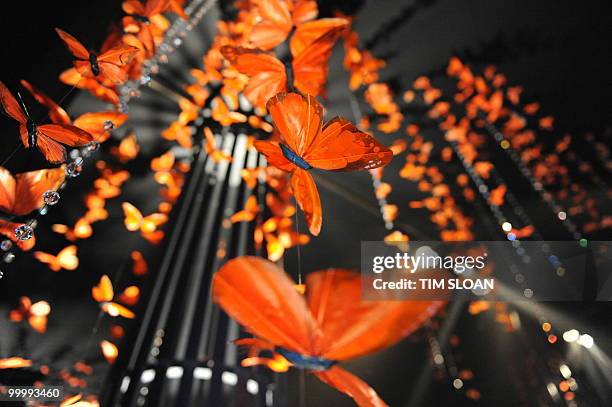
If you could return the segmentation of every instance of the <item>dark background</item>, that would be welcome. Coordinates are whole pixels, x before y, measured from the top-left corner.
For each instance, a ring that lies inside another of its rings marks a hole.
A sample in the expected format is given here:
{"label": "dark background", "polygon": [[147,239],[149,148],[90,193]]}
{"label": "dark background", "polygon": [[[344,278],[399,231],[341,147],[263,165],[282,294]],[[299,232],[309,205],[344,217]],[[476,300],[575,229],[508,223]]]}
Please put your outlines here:
{"label": "dark background", "polygon": [[[565,132],[603,134],[610,123],[610,3],[605,1],[572,2],[544,1],[385,1],[321,2],[322,13],[330,13],[335,5],[346,10],[358,9],[356,29],[374,54],[389,62],[381,77],[403,90],[419,75],[438,75],[450,56],[456,54],[472,64],[496,63],[512,83],[525,86],[524,98],[540,101],[544,111],[554,114],[559,137]],[[59,100],[70,89],[57,80],[58,73],[70,66],[70,56],[53,30],[57,26],[73,34],[88,46],[98,47],[109,30],[109,25],[121,18],[120,0],[89,1],[14,2],[0,14],[0,30],[3,40],[0,49],[0,79],[14,91],[20,78],[27,79]],[[54,333],[43,341],[37,340],[36,354],[59,350],[62,343],[78,341],[88,337],[96,312],[88,289],[100,273],[120,267],[125,261],[126,248],[141,242],[118,232],[121,227],[120,211],[115,207],[111,224],[96,231],[104,238],[82,244],[81,271],[51,277],[50,272],[24,255],[14,264],[10,280],[0,280],[0,304],[5,308],[14,305],[22,292],[34,296],[49,293],[50,283],[58,308],[53,312],[59,316],[50,323]],[[484,317],[472,318],[464,314],[458,324],[457,333],[464,339],[457,363],[475,370],[476,386],[482,394],[481,405],[541,405],[543,394],[524,386],[521,378],[530,374],[520,362],[546,351],[537,327],[539,321],[525,321],[525,335],[513,342]],[[303,269],[313,270],[331,266],[357,266],[359,240],[381,239],[385,232],[378,218],[353,206],[324,188],[321,192],[326,219],[324,234],[302,250]],[[428,350],[420,334],[395,348],[348,365],[372,385],[393,406],[405,404],[420,378],[431,374],[421,370],[426,364]],[[612,341],[603,333],[608,329],[611,307],[607,304],[575,304],[550,304],[552,314],[559,314],[570,326],[578,326],[593,334],[604,354],[612,354]],[[435,380],[427,392],[426,405],[476,405],[454,390],[446,379]],[[333,80],[340,78],[340,60],[336,58],[330,74],[330,104],[350,118],[345,82]],[[45,222],[75,220],[71,212],[91,177],[77,180],[63,203]],[[350,405],[345,398],[310,379],[307,383],[309,405]],[[10,154],[18,143],[16,127],[8,118],[0,121],[0,163]],[[5,166],[14,171],[33,169],[40,164],[38,153],[21,150]],[[375,203],[371,196],[369,178],[364,175],[333,179]],[[425,219],[412,214],[400,220],[416,229],[415,238],[435,235]],[[567,240],[552,227],[540,231],[549,240]],[[56,253],[64,244],[41,240],[43,249]],[[149,185],[142,180],[132,198],[147,202],[141,186]],[[294,262],[295,253],[287,254],[288,270]],[[73,360],[83,349],[67,350]],[[54,236],[43,230],[40,237],[50,239]],[[503,236],[477,236],[481,239],[495,239]],[[610,239],[609,233],[597,237],[602,240]],[[76,92],[65,101],[70,103]]]}

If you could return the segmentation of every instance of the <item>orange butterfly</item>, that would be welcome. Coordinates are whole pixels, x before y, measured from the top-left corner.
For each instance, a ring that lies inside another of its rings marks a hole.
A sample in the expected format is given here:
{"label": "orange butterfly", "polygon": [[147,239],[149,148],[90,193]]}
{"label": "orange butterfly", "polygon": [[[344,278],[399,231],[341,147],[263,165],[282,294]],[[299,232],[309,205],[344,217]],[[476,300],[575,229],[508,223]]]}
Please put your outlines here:
{"label": "orange butterfly", "polygon": [[0,359],[0,369],[14,369],[18,368],[29,367],[33,365],[31,360],[24,359],[20,357],[10,357],[6,358]]}
{"label": "orange butterfly", "polygon": [[112,283],[110,279],[107,275],[103,275],[98,284],[92,288],[92,297],[100,304],[102,311],[113,317],[121,316],[125,318],[132,319],[136,316],[134,313],[126,307],[115,302],[113,302],[114,296],[114,291]]}
{"label": "orange butterfly", "polygon": [[96,112],[90,112],[82,114],[73,121],[65,110],[46,94],[23,79],[21,83],[23,87],[27,89],[38,102],[48,109],[49,117],[53,123],[69,125],[73,125],[89,133],[93,136],[93,141],[101,143],[107,140],[110,136],[110,130],[121,126],[127,119],[127,115],[112,111]]}
{"label": "orange butterfly", "polygon": [[131,251],[131,258],[133,263],[132,266],[132,270],[133,274],[139,276],[144,275],[148,273],[148,265],[141,252],[137,251]]}
{"label": "orange butterfly", "polygon": [[113,364],[118,356],[118,349],[116,345],[115,345],[111,342],[107,340],[104,340],[100,342],[100,348],[103,355],[109,364]]}
{"label": "orange butterfly", "polygon": [[34,257],[41,262],[47,264],[50,269],[55,272],[58,272],[63,269],[71,271],[75,270],[79,264],[79,260],[77,256],[77,246],[71,245],[63,249],[55,256],[45,252],[39,251],[34,252]]}
{"label": "orange butterfly", "polygon": [[281,135],[281,142],[256,141],[255,146],[259,152],[265,155],[271,165],[292,173],[291,184],[295,198],[305,214],[310,232],[314,235],[319,235],[322,222],[322,212],[318,190],[308,170],[312,168],[335,171],[348,171],[377,168],[386,165],[393,157],[392,151],[380,143],[371,135],[361,132],[351,123],[343,118],[337,117],[323,125],[323,108],[314,97],[293,93],[282,93],[272,98],[268,103],[268,109],[276,128]]}
{"label": "orange butterfly", "polygon": [[19,309],[11,310],[9,314],[9,319],[13,322],[23,322],[25,319],[34,330],[40,333],[46,332],[47,326],[48,316],[51,310],[50,305],[45,301],[39,301],[33,304],[29,297],[24,296],[20,298]]}
{"label": "orange butterfly", "polygon": [[50,191],[55,191],[63,184],[65,177],[65,173],[64,168],[48,169],[34,171],[17,174],[14,176],[6,169],[0,166],[0,211],[13,215],[22,216],[39,209],[45,205],[44,196],[45,192]]}
{"label": "orange butterfly", "polygon": [[135,134],[131,133],[122,139],[118,146],[112,148],[110,152],[122,163],[132,160],[136,158],[140,150],[140,145],[138,144],[138,140]]}
{"label": "orange butterfly", "polygon": [[20,105],[4,84],[0,81],[0,102],[4,110],[8,115],[19,123],[19,132],[23,145],[27,148],[38,147],[48,161],[55,164],[65,162],[67,158],[66,149],[62,144],[70,146],[81,146],[93,141],[92,135],[85,131],[75,126],[67,124],[49,124],[39,125],[34,122],[22,101]]}
{"label": "orange butterfly", "polygon": [[206,141],[205,148],[208,156],[216,163],[223,161],[232,162],[232,155],[224,151],[218,149],[212,130],[208,127],[204,127],[203,131],[205,136]]}
{"label": "orange butterfly", "polygon": [[284,41],[288,37],[294,26],[298,26],[317,17],[318,11],[316,0],[257,0],[253,2],[255,6],[254,12],[257,17],[257,22],[250,33],[249,40],[256,46],[266,50],[273,49]]}
{"label": "orange butterfly", "polygon": [[171,5],[169,0],[147,0],[144,4],[138,0],[127,0],[122,3],[122,9],[127,15],[123,18],[122,22],[124,30],[129,33],[137,33],[137,37],[142,43],[149,54],[152,54],[155,50],[155,36],[167,28],[168,22],[161,14],[169,9]]}
{"label": "orange butterfly", "polygon": [[163,236],[163,231],[157,230],[157,227],[162,225],[168,221],[168,215],[161,213],[154,213],[145,217],[137,208],[128,202],[123,202],[122,207],[125,216],[124,223],[128,231],[136,231],[140,230],[142,236],[153,243],[160,241]]}
{"label": "orange butterfly", "polygon": [[497,206],[501,206],[504,205],[505,199],[505,195],[507,191],[507,188],[505,184],[501,184],[496,188],[491,190],[490,192],[489,199],[490,203]]}
{"label": "orange butterfly", "polygon": [[229,126],[236,123],[243,123],[247,121],[247,116],[239,112],[231,111],[225,102],[221,97],[217,96],[211,101],[212,113],[212,118],[222,126]]}
{"label": "orange butterfly", "polygon": [[56,224],[52,225],[52,230],[57,233],[65,235],[66,239],[70,241],[75,241],[78,239],[85,239],[91,237],[93,234],[93,230],[90,223],[86,217],[82,217],[76,221],[74,227],[70,228],[66,225],[60,224]]}
{"label": "orange butterfly", "polygon": [[250,195],[247,200],[244,209],[239,211],[235,213],[229,218],[232,223],[243,222],[249,222],[255,219],[255,217],[259,211],[259,206],[256,198],[254,195]]}
{"label": "orange butterfly", "polygon": [[227,262],[214,276],[212,286],[213,300],[257,338],[249,340],[258,343],[260,347],[284,358],[286,365],[310,371],[322,381],[350,396],[361,406],[382,406],[386,405],[369,385],[352,374],[338,366],[338,362],[356,358],[390,346],[416,330],[443,305],[443,301],[361,301],[361,275],[348,270],[334,269],[309,273],[306,282],[306,297],[300,295],[286,273],[272,262],[256,257],[240,257]]}
{"label": "orange butterfly", "polygon": [[[239,72],[248,76],[250,80],[244,90],[244,96],[256,106],[263,107],[270,98],[278,93],[285,92],[295,87],[301,92],[316,96],[322,94],[328,75],[328,62],[337,39],[341,36],[347,25],[347,21],[343,19],[324,19],[314,21],[298,28],[290,41],[290,50],[292,55],[291,68],[291,76],[287,73],[285,65],[274,56],[261,50],[239,47],[225,46],[220,50],[224,56],[232,65]],[[309,29],[309,25],[316,24],[316,26]]]}
{"label": "orange butterfly", "polygon": [[119,43],[111,48],[104,51],[99,55],[92,51],[88,51],[78,40],[71,35],[57,28],[55,30],[66,45],[75,58],[74,66],[78,73],[84,77],[89,78],[104,78],[116,84],[122,84],[126,82],[129,77],[123,67],[129,64],[132,59],[139,50],[135,47]]}

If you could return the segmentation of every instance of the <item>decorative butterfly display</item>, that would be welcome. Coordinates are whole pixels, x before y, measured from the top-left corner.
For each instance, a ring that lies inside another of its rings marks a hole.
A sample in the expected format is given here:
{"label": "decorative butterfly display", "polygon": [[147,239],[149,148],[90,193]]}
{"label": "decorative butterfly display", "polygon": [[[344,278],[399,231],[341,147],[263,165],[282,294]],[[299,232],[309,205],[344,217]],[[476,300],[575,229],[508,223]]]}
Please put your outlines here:
{"label": "decorative butterfly display", "polygon": [[[274,362],[281,365],[279,370],[289,366],[310,371],[322,381],[350,396],[361,406],[382,406],[386,405],[369,385],[339,366],[340,362],[356,358],[392,345],[416,330],[442,306],[443,302],[416,301],[412,302],[361,301],[361,279],[358,273],[342,269],[332,269],[308,274],[306,282],[306,298],[300,295],[285,272],[272,262],[256,257],[239,257],[228,262],[215,274],[212,287],[213,299],[231,316],[257,337],[256,345],[259,349],[275,352]],[[252,358],[246,364],[254,364]],[[258,362],[268,362],[259,358]]]}
{"label": "decorative butterfly display", "polygon": [[295,198],[305,215],[310,232],[314,235],[319,235],[322,223],[322,213],[319,194],[313,178],[308,171],[313,168],[331,171],[349,171],[378,168],[387,164],[393,158],[393,153],[369,134],[361,132],[351,122],[339,117],[323,124],[323,109],[314,97],[293,93],[282,93],[272,98],[268,103],[268,109],[275,127],[281,138],[280,142],[270,141],[256,141],[255,146],[267,159],[270,164],[284,171],[291,172],[291,185]]}

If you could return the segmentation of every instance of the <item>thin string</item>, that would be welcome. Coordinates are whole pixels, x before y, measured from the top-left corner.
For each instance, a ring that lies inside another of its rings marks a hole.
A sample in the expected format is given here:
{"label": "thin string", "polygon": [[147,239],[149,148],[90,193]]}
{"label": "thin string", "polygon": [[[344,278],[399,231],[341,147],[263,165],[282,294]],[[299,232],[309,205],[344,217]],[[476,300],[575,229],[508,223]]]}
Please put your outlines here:
{"label": "thin string", "polygon": [[301,258],[300,230],[299,221],[299,219],[297,207],[298,207],[297,200],[296,202],[295,219],[297,238],[297,243],[296,247],[297,253],[297,260],[298,280],[298,284],[302,284]]}
{"label": "thin string", "polygon": [[300,397],[299,404],[300,402],[300,407],[306,407],[306,397],[305,399],[306,388],[305,369],[299,369],[299,385]]}

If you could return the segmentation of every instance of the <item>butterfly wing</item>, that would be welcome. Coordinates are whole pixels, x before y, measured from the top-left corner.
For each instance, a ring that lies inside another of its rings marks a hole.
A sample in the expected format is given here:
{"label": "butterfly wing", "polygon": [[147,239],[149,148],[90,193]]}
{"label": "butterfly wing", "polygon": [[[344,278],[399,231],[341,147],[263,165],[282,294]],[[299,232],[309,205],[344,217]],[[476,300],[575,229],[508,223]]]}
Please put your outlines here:
{"label": "butterfly wing", "polygon": [[322,18],[299,25],[291,38],[290,45],[290,51],[293,56],[298,56],[307,48],[317,40],[331,32],[335,34],[327,39],[335,38],[332,43],[348,28],[349,21],[343,18]]}
{"label": "butterfly wing", "polygon": [[126,229],[130,231],[134,231],[139,230],[142,224],[143,220],[143,216],[141,212],[134,206],[127,202],[122,203],[122,208],[124,212],[125,217],[124,222]]}
{"label": "butterfly wing", "polygon": [[291,92],[278,94],[268,101],[267,107],[275,126],[290,149],[303,158],[309,146],[317,137],[321,131],[323,111],[322,107],[313,96]]}
{"label": "butterfly wing", "polygon": [[107,275],[103,275],[100,279],[99,284],[92,288],[92,296],[97,302],[102,303],[112,301],[114,296],[114,292],[111,280]]}
{"label": "butterfly wing", "polygon": [[251,49],[239,47],[224,46],[221,51],[225,58],[229,60],[233,67],[241,73],[249,77],[249,81],[244,91],[245,97],[255,105],[263,107],[272,96],[286,90],[286,77],[284,64],[272,55],[257,49]]}
{"label": "butterfly wing", "polygon": [[290,11],[285,1],[281,0],[255,0],[254,3],[257,7],[256,12],[261,19],[253,28],[249,40],[257,47],[266,50],[272,49],[283,42],[293,27],[293,23]]}
{"label": "butterfly wing", "polygon": [[47,95],[43,92],[25,80],[21,80],[20,82],[24,88],[28,90],[38,102],[48,109],[49,113],[49,117],[52,122],[62,124],[71,124],[71,120],[67,112],[52,99]]}
{"label": "butterfly wing", "polygon": [[43,155],[48,162],[54,164],[58,164],[63,163],[67,161],[67,153],[65,147],[61,144],[47,137],[41,137],[39,136],[37,145]]}
{"label": "butterfly wing", "polygon": [[264,154],[269,164],[270,164],[284,171],[291,172],[296,168],[283,154],[277,142],[263,141],[257,140],[254,144],[255,148],[262,154]]}
{"label": "butterfly wing", "polygon": [[322,222],[322,211],[319,194],[314,180],[308,171],[303,170],[300,168],[296,168],[291,177],[291,185],[295,198],[304,214],[310,233],[316,236],[320,233]]}
{"label": "butterfly wing", "polygon": [[12,175],[10,171],[0,166],[0,210],[7,213],[13,213],[16,200],[16,179]]}
{"label": "butterfly wing", "polygon": [[57,256],[57,259],[62,268],[66,269],[71,271],[77,268],[79,264],[79,260],[77,256],[77,245],[70,245],[60,251]]}
{"label": "butterfly wing", "polygon": [[359,273],[341,269],[330,270],[310,273],[307,278],[307,302],[314,319],[321,328],[322,333],[315,344],[316,353],[332,360],[348,360],[392,345],[416,330],[442,306],[443,301],[361,301],[361,278]]}
{"label": "butterfly wing", "polygon": [[9,116],[17,121],[22,124],[24,124],[28,121],[24,111],[15,98],[5,85],[0,81],[0,102],[4,110]]}
{"label": "butterfly wing", "polygon": [[40,251],[37,251],[33,253],[34,258],[35,258],[42,263],[47,264],[47,265],[51,270],[55,272],[59,272],[61,270],[61,266],[57,260],[56,256],[54,256],[48,253]]}
{"label": "butterfly wing", "polygon": [[94,112],[86,113],[76,118],[73,123],[77,127],[91,134],[94,138],[94,140],[100,143],[105,141],[110,135],[109,130],[107,127],[107,123],[112,123],[112,128],[120,127],[127,119],[127,114],[123,114],[118,112],[108,111],[102,112]]}
{"label": "butterfly wing", "polygon": [[89,53],[85,47],[74,37],[66,32],[58,28],[54,29],[68,48],[71,53],[78,59],[83,60],[89,60]]}
{"label": "butterfly wing", "polygon": [[38,170],[15,175],[15,203],[11,213],[19,216],[27,214],[44,206],[44,200],[43,196],[45,192],[51,190],[56,191],[64,181],[65,177],[65,171],[63,167],[58,168]]}
{"label": "butterfly wing", "polygon": [[66,124],[47,124],[45,125],[41,125],[37,127],[39,132],[43,137],[39,137],[39,142],[45,136],[57,142],[70,146],[82,146],[92,141],[93,141],[93,136],[89,133],[75,126]]}
{"label": "butterfly wing", "polygon": [[313,323],[303,298],[293,289],[293,283],[287,276],[284,271],[273,263],[258,257],[250,257],[246,256],[230,260],[214,275],[212,286],[213,299],[224,311],[254,334],[274,344],[296,352],[308,354],[310,351]]}
{"label": "butterfly wing", "polygon": [[134,57],[140,50],[136,47],[128,45],[122,43],[118,43],[118,44],[109,49],[97,57],[99,63],[104,64],[112,64],[118,66],[123,66],[127,65],[131,62]]}
{"label": "butterfly wing", "polygon": [[393,157],[392,151],[383,145],[370,135],[362,132],[355,125],[343,118],[336,118],[326,123],[320,135],[302,157],[311,165],[316,168],[327,170],[349,171],[365,169],[372,169],[386,165]]}
{"label": "butterfly wing", "polygon": [[317,371],[312,373],[323,382],[352,398],[359,407],[386,407],[387,405],[380,397],[370,385],[351,373],[337,366],[333,366],[329,369],[324,371]]}

